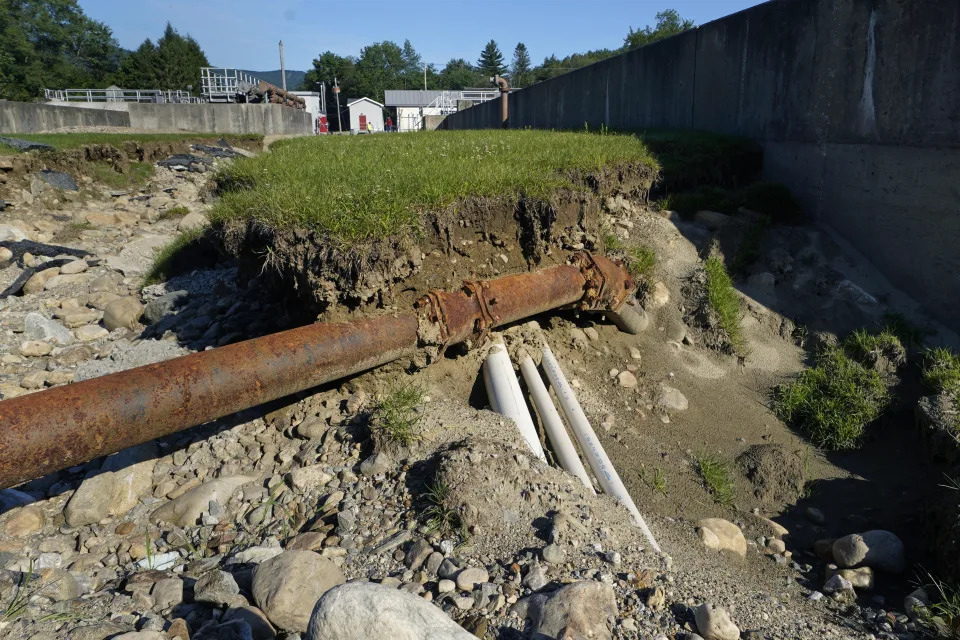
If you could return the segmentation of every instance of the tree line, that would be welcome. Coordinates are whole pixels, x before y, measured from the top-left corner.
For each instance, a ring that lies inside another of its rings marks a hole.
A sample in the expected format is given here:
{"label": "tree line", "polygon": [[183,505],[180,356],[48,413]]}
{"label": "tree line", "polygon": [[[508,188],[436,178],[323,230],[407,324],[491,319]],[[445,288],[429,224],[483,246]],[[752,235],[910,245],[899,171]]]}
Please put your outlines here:
{"label": "tree line", "polygon": [[351,98],[365,96],[383,103],[385,91],[389,89],[424,89],[424,79],[428,89],[459,90],[470,87],[491,87],[490,77],[497,75],[509,77],[512,86],[523,87],[599,61],[626,51],[682,32],[695,26],[693,20],[683,19],[675,9],[667,9],[656,14],[656,25],[637,29],[630,28],[621,46],[615,49],[600,49],[558,58],[554,55],[547,56],[541,65],[533,66],[526,44],[520,42],[514,48],[511,64],[507,64],[498,43],[492,39],[484,46],[475,64],[461,58],[450,59],[441,69],[432,63],[425,64],[409,40],[405,40],[402,46],[390,41],[373,43],[361,49],[359,56],[343,56],[331,51],[324,52],[315,59],[300,88],[304,90],[317,91],[325,84],[328,97],[336,79],[343,95]]}
{"label": "tree line", "polygon": [[196,94],[200,91],[200,67],[210,65],[199,44],[189,36],[182,36],[168,23],[162,35],[155,43],[148,39],[133,52],[122,49],[108,26],[85,15],[75,0],[0,0],[0,97],[12,100],[30,100],[40,97],[43,88],[102,88],[115,84],[124,88],[191,90]]}
{"label": "tree line", "polygon": [[[168,23],[162,35],[154,42],[147,38],[134,52],[122,49],[108,26],[85,15],[75,0],[0,0],[0,99],[31,100],[40,97],[43,88],[103,88],[113,84],[130,89],[191,90],[196,96],[200,89],[200,68],[210,64],[198,42],[188,35],[181,35]],[[656,25],[637,30],[630,28],[620,47],[574,54],[561,58],[547,56],[540,65],[533,66],[527,47],[521,42],[516,45],[509,65],[496,40],[489,40],[474,63],[462,58],[451,59],[442,67],[424,61],[408,39],[401,45],[388,41],[373,43],[363,48],[358,56],[343,56],[328,50],[317,57],[299,89],[316,91],[323,83],[330,97],[335,77],[344,96],[355,97],[367,96],[381,102],[387,89],[423,89],[425,74],[427,88],[458,90],[468,87],[490,87],[489,77],[496,75],[509,76],[512,86],[523,87],[694,27],[693,21],[682,19],[676,10],[669,9],[656,14]]]}

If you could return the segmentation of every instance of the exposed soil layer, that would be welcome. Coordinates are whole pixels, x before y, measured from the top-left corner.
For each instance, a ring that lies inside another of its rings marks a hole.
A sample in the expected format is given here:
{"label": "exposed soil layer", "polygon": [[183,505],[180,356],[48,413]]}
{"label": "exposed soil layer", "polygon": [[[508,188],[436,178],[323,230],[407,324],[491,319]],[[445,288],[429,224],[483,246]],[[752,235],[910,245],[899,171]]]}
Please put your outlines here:
{"label": "exposed soil layer", "polygon": [[324,232],[299,228],[275,229],[256,221],[226,223],[218,229],[225,251],[239,259],[243,270],[250,276],[268,275],[275,278],[278,286],[295,293],[302,303],[329,319],[350,310],[409,306],[418,294],[433,288],[445,288],[467,279],[486,278],[563,262],[572,251],[598,248],[603,199],[619,195],[646,201],[656,175],[648,166],[633,166],[575,178],[585,188],[555,193],[549,200],[524,197],[472,198],[455,203],[441,211],[423,213],[421,232],[415,236],[395,236],[359,244],[341,243]]}

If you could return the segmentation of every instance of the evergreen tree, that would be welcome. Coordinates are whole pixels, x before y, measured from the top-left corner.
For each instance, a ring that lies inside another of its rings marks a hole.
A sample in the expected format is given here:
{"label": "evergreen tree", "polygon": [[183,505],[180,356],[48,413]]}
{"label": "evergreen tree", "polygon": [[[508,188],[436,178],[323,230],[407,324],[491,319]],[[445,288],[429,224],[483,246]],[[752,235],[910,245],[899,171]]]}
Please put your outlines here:
{"label": "evergreen tree", "polygon": [[403,71],[403,87],[409,89],[422,88],[423,78],[423,62],[421,56],[413,47],[409,39],[405,39],[402,51]]}
{"label": "evergreen tree", "polygon": [[506,72],[506,67],[504,63],[504,57],[497,44],[494,40],[490,40],[484,48],[481,54],[477,64],[478,69],[488,78],[497,75],[502,75]]}
{"label": "evergreen tree", "polygon": [[181,36],[168,22],[164,33],[155,45],[148,39],[124,59],[114,81],[127,89],[191,90],[196,96],[199,92],[201,85],[200,68],[210,64],[198,43],[190,36]]}
{"label": "evergreen tree", "polygon": [[511,80],[513,85],[517,87],[522,87],[529,83],[530,66],[531,62],[528,50],[524,43],[520,42],[516,46],[513,53],[512,74]]}

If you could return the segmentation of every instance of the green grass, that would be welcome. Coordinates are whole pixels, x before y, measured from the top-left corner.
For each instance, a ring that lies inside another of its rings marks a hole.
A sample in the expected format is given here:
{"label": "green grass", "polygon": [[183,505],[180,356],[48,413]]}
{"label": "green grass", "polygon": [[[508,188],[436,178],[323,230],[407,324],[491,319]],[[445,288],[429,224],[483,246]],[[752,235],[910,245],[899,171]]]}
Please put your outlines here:
{"label": "green grass", "polygon": [[877,368],[878,363],[884,360],[895,368],[906,361],[906,352],[899,338],[890,330],[884,329],[877,333],[872,333],[864,329],[859,329],[850,334],[844,341],[843,346],[847,354],[865,366],[873,368]]}
{"label": "green grass", "polygon": [[774,410],[780,419],[808,435],[816,446],[830,450],[855,449],[860,443],[866,427],[878,417],[889,403],[888,380],[868,362],[872,347],[889,347],[889,333],[871,339],[860,333],[856,333],[839,346],[828,348],[818,355],[815,366],[802,372],[795,381],[776,387],[774,398]]}
{"label": "green grass", "polygon": [[628,270],[633,278],[639,282],[649,283],[653,277],[655,273],[657,262],[657,257],[655,253],[651,248],[641,245],[635,245],[626,249],[626,262]]}
{"label": "green grass", "polygon": [[185,231],[157,251],[150,269],[143,280],[143,287],[165,281],[174,274],[174,270],[177,259],[183,251],[188,249],[202,238],[206,230],[202,228]]}
{"label": "green grass", "polygon": [[742,311],[740,298],[734,287],[731,279],[720,257],[713,254],[704,263],[704,269],[707,279],[707,291],[710,308],[715,315],[720,328],[727,334],[729,343],[734,351],[738,353],[743,353],[745,345],[741,323]]}
{"label": "green grass", "polygon": [[425,497],[426,507],[423,514],[428,533],[436,533],[442,536],[447,536],[462,529],[461,521],[456,511],[446,506],[446,501],[449,495],[449,487],[439,479],[435,484],[428,485]]}
{"label": "green grass", "polygon": [[[0,136],[15,138],[48,144],[59,150],[66,149],[73,149],[94,144],[110,144],[116,146],[121,145],[125,142],[147,143],[156,142],[177,142],[186,140],[205,139],[216,140],[223,136],[218,134],[204,133],[163,133],[149,134],[105,133],[62,133],[60,134],[0,134]],[[263,136],[256,134],[241,134],[225,136],[228,141],[253,140],[262,140]],[[15,149],[1,145],[6,153],[18,153]]]}
{"label": "green grass", "polygon": [[418,439],[417,427],[422,417],[420,409],[424,401],[424,392],[422,388],[413,384],[401,383],[390,388],[377,404],[373,411],[372,428],[381,434],[389,441],[403,446],[407,446]]}
{"label": "green grass", "polygon": [[[935,348],[928,351],[925,356],[922,375],[924,382],[931,391],[952,396],[956,408],[960,412],[960,355],[954,353],[948,348]],[[953,424],[955,432],[960,433],[960,413],[958,413]]]}
{"label": "green grass", "polygon": [[97,162],[92,164],[90,174],[95,182],[101,183],[116,189],[125,189],[143,186],[155,174],[155,168],[151,163],[133,162],[126,173],[117,172],[111,164],[104,162]]}
{"label": "green grass", "polygon": [[211,212],[213,220],[254,219],[276,228],[297,227],[326,232],[339,241],[354,242],[419,231],[424,211],[439,211],[468,196],[547,198],[558,189],[586,190],[585,176],[612,167],[643,165],[655,173],[659,166],[637,136],[518,130],[514,131],[483,131],[427,132],[412,136],[389,135],[312,137],[281,141],[271,147],[271,152],[251,159],[242,158],[220,170],[217,177],[221,196]]}
{"label": "green grass", "polygon": [[729,465],[717,456],[713,455],[700,456],[696,461],[696,468],[698,473],[715,502],[723,506],[732,506],[734,498],[734,487],[731,477]]}
{"label": "green grass", "polygon": [[736,214],[741,207],[768,216],[774,223],[793,223],[803,220],[804,216],[800,203],[785,186],[775,183],[758,182],[740,188],[730,189],[711,186],[699,187],[693,190],[669,193],[654,203],[658,209],[675,211],[688,218],[703,209],[732,215]]}
{"label": "green grass", "polygon": [[960,587],[938,579],[928,571],[927,575],[929,582],[926,586],[927,592],[931,594],[933,600],[925,612],[921,616],[921,620],[925,625],[930,627],[942,638],[949,638],[955,640],[960,638]]}
{"label": "green grass", "polygon": [[916,326],[900,313],[892,312],[884,313],[883,319],[886,330],[894,334],[901,342],[906,347],[918,347],[922,345],[927,336],[933,332]]}

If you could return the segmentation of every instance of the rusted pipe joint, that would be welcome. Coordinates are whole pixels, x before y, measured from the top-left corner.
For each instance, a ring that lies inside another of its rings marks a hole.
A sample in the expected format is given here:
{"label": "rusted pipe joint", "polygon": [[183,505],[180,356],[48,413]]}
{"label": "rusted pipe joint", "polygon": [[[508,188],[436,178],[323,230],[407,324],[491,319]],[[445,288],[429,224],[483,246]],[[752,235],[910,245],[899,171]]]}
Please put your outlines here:
{"label": "rusted pipe joint", "polygon": [[571,263],[579,268],[587,283],[584,291],[584,295],[577,305],[581,310],[595,310],[616,311],[634,293],[635,285],[631,277],[623,265],[621,261],[615,261],[588,251],[583,251],[573,256]]}

